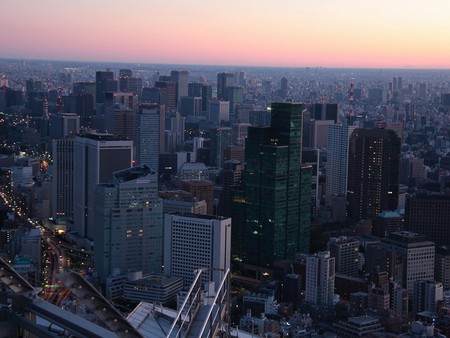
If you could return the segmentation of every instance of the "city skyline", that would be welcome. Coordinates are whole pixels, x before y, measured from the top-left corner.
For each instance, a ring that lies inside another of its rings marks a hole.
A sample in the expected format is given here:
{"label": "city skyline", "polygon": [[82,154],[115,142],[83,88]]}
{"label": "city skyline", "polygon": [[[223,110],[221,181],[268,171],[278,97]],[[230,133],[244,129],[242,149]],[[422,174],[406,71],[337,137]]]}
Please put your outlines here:
{"label": "city skyline", "polygon": [[349,0],[340,3],[329,0],[318,2],[286,1],[281,5],[272,1],[230,1],[221,4],[204,2],[198,0],[187,2],[178,1],[152,2],[133,0],[126,4],[101,0],[92,3],[84,0],[73,3],[64,3],[49,0],[38,3],[26,1],[0,2],[0,27],[5,33],[0,38],[1,58],[48,59],[83,61],[150,63],[298,67],[309,66],[354,68],[450,68],[450,24],[446,17],[450,3],[442,0],[434,1],[432,6],[420,1],[406,1],[365,3]]}

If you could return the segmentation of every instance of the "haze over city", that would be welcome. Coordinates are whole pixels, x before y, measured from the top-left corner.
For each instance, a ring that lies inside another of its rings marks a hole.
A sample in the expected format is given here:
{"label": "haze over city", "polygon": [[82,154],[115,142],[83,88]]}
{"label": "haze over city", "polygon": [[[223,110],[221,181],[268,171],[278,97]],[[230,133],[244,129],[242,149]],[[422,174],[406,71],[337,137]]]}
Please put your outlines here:
{"label": "haze over city", "polygon": [[306,66],[368,68],[450,68],[450,23],[448,16],[450,1],[440,0],[431,2],[417,1],[391,1],[383,0],[375,2],[350,0],[340,1],[327,0],[323,1],[241,1],[231,0],[226,2],[190,1],[153,1],[133,0],[125,2],[99,0],[94,2],[85,0],[70,2],[48,0],[43,2],[25,1],[0,1],[0,28],[4,33],[0,35],[1,57],[8,58],[152,63],[265,66],[302,67]]}

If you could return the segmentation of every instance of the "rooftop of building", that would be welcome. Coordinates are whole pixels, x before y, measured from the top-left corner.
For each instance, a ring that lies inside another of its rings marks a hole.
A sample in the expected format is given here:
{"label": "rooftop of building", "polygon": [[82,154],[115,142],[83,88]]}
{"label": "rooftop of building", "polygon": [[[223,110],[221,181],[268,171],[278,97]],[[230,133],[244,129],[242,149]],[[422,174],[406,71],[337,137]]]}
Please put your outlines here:
{"label": "rooftop of building", "polygon": [[182,217],[195,218],[210,220],[223,220],[227,219],[227,217],[219,216],[206,215],[202,214],[197,214],[181,212],[173,212],[169,214],[171,215],[178,216]]}
{"label": "rooftop of building", "polygon": [[116,172],[113,174],[116,180],[120,183],[128,182],[134,180],[145,177],[149,175],[156,175],[155,171],[148,166],[144,164],[134,167],[133,167]]}

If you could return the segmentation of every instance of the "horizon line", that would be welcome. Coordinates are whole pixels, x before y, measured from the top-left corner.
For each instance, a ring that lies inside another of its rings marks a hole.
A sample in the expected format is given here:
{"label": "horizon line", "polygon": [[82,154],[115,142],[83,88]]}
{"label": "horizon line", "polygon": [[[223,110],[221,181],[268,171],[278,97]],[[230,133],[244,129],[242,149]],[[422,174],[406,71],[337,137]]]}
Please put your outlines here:
{"label": "horizon line", "polygon": [[409,65],[398,67],[381,67],[367,66],[363,67],[347,66],[324,66],[318,65],[314,66],[310,65],[298,66],[254,65],[235,65],[217,64],[183,63],[172,63],[150,62],[123,61],[85,60],[54,59],[44,58],[31,58],[9,57],[0,57],[0,61],[12,60],[10,61],[53,62],[96,63],[111,64],[123,64],[165,66],[185,66],[192,67],[196,66],[217,67],[225,67],[230,68],[234,67],[241,68],[269,68],[292,69],[350,69],[373,70],[442,70],[440,71],[450,70],[450,68],[428,67],[420,67]]}

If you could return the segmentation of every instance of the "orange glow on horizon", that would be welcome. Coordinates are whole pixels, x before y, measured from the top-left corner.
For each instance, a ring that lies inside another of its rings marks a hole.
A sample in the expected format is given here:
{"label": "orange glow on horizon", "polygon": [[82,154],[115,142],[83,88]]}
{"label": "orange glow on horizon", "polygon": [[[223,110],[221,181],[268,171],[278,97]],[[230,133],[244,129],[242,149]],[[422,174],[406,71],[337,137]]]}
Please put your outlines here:
{"label": "orange glow on horizon", "polygon": [[182,1],[151,2],[142,0],[130,0],[126,2],[99,0],[94,1],[80,0],[75,3],[68,3],[52,0],[37,3],[24,1],[0,2],[0,30],[13,33],[0,35],[1,57],[99,61],[224,65],[299,66],[389,68],[450,68],[450,20],[446,17],[450,10],[450,0],[435,0],[431,5],[417,0],[398,0],[394,2],[383,0],[376,2],[322,0],[318,2],[299,0],[286,0],[282,2],[248,0],[244,1],[230,0],[226,3],[207,2],[198,0]]}

